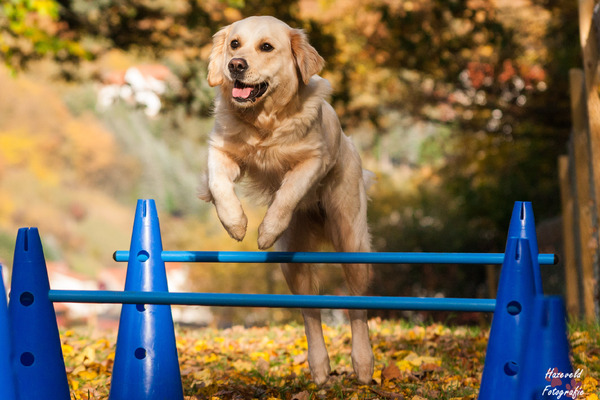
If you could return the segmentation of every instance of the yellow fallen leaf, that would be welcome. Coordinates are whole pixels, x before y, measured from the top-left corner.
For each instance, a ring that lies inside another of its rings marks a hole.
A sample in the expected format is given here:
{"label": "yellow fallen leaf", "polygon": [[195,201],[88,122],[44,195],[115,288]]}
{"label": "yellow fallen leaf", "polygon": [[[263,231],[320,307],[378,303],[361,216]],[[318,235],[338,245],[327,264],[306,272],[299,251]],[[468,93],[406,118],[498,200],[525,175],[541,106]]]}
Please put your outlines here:
{"label": "yellow fallen leaf", "polygon": [[207,385],[209,385],[213,383],[211,374],[210,369],[206,368],[199,371],[194,372],[193,375],[194,380],[200,382],[204,383]]}
{"label": "yellow fallen leaf", "polygon": [[[584,392],[585,393],[594,393],[597,391],[598,381],[594,378],[590,376],[586,376],[588,377],[585,377],[582,384]],[[588,395],[588,400],[591,398]]]}
{"label": "yellow fallen leaf", "polygon": [[194,349],[196,352],[200,352],[206,350],[207,348],[207,342],[204,340],[197,340],[194,344]]}
{"label": "yellow fallen leaf", "polygon": [[252,363],[245,361],[241,360],[237,360],[232,363],[232,365],[236,371],[241,372],[250,371],[254,369],[254,365]]}
{"label": "yellow fallen leaf", "polygon": [[206,363],[212,363],[218,360],[220,358],[214,353],[210,353],[212,354],[203,357],[203,362]]}
{"label": "yellow fallen leaf", "polygon": [[399,350],[392,353],[392,358],[398,359],[402,359],[407,356],[411,352],[407,350]]}
{"label": "yellow fallen leaf", "polygon": [[421,341],[424,339],[425,335],[425,328],[424,328],[420,326],[416,326],[407,332],[407,336],[408,340],[415,341]]}
{"label": "yellow fallen leaf", "polygon": [[376,370],[373,375],[372,379],[379,385],[381,384],[382,374],[382,370]]}
{"label": "yellow fallen leaf", "polygon": [[97,373],[95,371],[91,370],[82,370],[76,375],[85,381],[89,381],[97,377]]}
{"label": "yellow fallen leaf", "polygon": [[447,328],[440,324],[435,324],[437,325],[433,325],[429,328],[430,332],[434,334],[434,335],[441,336],[449,332],[449,331]]}
{"label": "yellow fallen leaf", "polygon": [[69,356],[73,353],[74,349],[73,347],[67,344],[63,344],[62,347],[62,352],[65,357]]}
{"label": "yellow fallen leaf", "polygon": [[268,353],[264,352],[254,352],[250,354],[250,358],[254,361],[256,361],[260,358],[261,358],[268,362],[270,361],[270,356]]}
{"label": "yellow fallen leaf", "polygon": [[69,380],[69,382],[71,389],[75,391],[79,389],[80,383],[79,385],[79,381],[75,380]]}
{"label": "yellow fallen leaf", "polygon": [[590,376],[588,376],[584,378],[584,384],[596,386],[598,385],[598,381],[594,378]]}
{"label": "yellow fallen leaf", "polygon": [[418,367],[420,364],[420,362],[418,361],[420,357],[415,353],[411,351],[403,358],[403,361],[405,361],[413,365]]}
{"label": "yellow fallen leaf", "polygon": [[437,366],[441,366],[441,359],[436,357],[428,356],[420,356],[413,352],[410,352],[401,360],[407,362],[411,365],[418,368],[425,364],[432,364]]}
{"label": "yellow fallen leaf", "polygon": [[401,360],[401,361],[395,363],[400,371],[412,371],[413,367],[413,366],[409,361],[405,360]]}

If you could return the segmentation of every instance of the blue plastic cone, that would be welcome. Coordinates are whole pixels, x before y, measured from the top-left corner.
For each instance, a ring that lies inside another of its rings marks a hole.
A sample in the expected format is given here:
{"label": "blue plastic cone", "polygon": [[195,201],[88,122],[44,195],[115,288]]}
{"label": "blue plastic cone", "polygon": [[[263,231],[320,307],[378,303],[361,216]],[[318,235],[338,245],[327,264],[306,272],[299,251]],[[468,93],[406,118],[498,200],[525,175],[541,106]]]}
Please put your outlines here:
{"label": "blue plastic cone", "polygon": [[528,239],[509,238],[500,277],[496,305],[489,338],[479,395],[479,400],[496,400],[501,393],[503,400],[523,399],[518,394],[518,381],[522,368],[520,362],[529,329],[529,322],[532,316],[535,293],[534,280],[532,265],[532,253]]}
{"label": "blue plastic cone", "polygon": [[40,236],[37,228],[21,228],[18,232],[15,249],[10,298],[8,309],[13,349],[12,364],[16,379],[16,390],[20,400],[37,399],[70,400],[70,395],[58,328],[53,303],[49,302],[48,294],[50,287]]}
{"label": "blue plastic cone", "polygon": [[[578,381],[576,376],[566,376],[574,372],[570,360],[570,347],[567,335],[566,313],[563,299],[558,296],[549,297],[536,296],[530,331],[522,357],[523,372],[519,384],[519,391],[525,399],[535,399],[558,398],[559,391],[577,390]],[[579,397],[583,392],[574,397],[568,396],[574,398]]]}
{"label": "blue plastic cone", "polygon": [[8,314],[5,288],[2,273],[2,266],[0,263],[0,392],[2,395],[2,399],[11,400],[16,400],[15,381],[10,359],[11,351],[11,346]]}
{"label": "blue plastic cone", "polygon": [[530,248],[532,256],[532,265],[534,277],[535,289],[536,294],[542,295],[543,291],[540,266],[538,260],[539,251],[538,247],[534,216],[531,202],[524,202],[518,201],[515,202],[509,226],[508,238],[515,237],[528,239],[530,243]]}
{"label": "blue plastic cone", "polygon": [[[172,400],[183,399],[183,393],[177,353],[171,309],[169,305],[126,305],[122,307],[109,400]],[[125,287],[126,291],[168,291],[165,267],[161,257],[162,247],[159,223],[155,204],[153,200],[138,200],[131,243]]]}

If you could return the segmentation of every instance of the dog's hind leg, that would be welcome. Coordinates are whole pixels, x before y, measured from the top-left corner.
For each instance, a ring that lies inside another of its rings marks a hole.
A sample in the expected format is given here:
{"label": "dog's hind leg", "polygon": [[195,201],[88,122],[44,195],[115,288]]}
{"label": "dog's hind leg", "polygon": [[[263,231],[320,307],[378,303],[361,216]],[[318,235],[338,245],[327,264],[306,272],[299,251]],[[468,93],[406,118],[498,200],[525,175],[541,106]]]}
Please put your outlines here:
{"label": "dog's hind leg", "polygon": [[[353,367],[358,380],[362,384],[367,384],[371,383],[374,370],[374,358],[369,337],[369,330],[367,320],[367,310],[349,310],[349,315],[351,323],[352,339],[352,355]],[[364,295],[367,285],[370,265],[364,264],[347,264],[343,266],[350,293],[358,295]]]}
{"label": "dog's hind leg", "polygon": [[[322,326],[320,309],[302,309],[308,348],[308,360],[313,382],[320,386],[328,380],[330,372],[330,362],[324,340]],[[322,228],[309,223],[309,218],[305,215],[295,214],[288,228],[277,243],[277,249],[283,251],[315,251],[318,247],[318,241],[310,226],[318,230]],[[288,285],[293,294],[310,295],[318,294],[318,281],[311,265],[300,263],[282,263],[281,267]]]}
{"label": "dog's hind leg", "polygon": [[[362,181],[354,187],[357,192],[343,195],[339,194],[333,198],[338,199],[336,203],[331,202],[326,210],[328,232],[336,251],[345,252],[371,252],[370,235],[368,229],[366,211],[367,198]],[[369,336],[366,310],[349,310],[349,316],[351,321],[352,339],[352,357],[353,365],[358,381],[363,384],[367,384],[371,382],[374,369],[374,359]],[[367,292],[371,278],[371,264],[343,264],[343,268],[348,288],[351,295],[363,295]]]}

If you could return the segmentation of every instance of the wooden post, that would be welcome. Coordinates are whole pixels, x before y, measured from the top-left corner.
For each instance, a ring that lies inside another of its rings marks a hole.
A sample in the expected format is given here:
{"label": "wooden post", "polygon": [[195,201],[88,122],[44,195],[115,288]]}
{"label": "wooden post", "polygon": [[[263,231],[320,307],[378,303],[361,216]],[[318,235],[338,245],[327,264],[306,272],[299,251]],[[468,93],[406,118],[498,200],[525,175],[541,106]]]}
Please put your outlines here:
{"label": "wooden post", "polygon": [[[581,225],[581,229],[590,229],[593,233],[587,246],[582,235],[582,265],[584,293],[585,315],[588,320],[596,320],[600,311],[600,295],[598,282],[600,277],[599,264],[600,258],[597,233],[599,228],[598,217],[600,213],[600,97],[598,91],[600,81],[599,76],[598,28],[600,24],[600,8],[595,8],[595,0],[579,0],[579,14],[580,38],[583,55],[584,75],[583,79],[584,91],[576,101],[581,101],[579,115],[580,121],[574,121],[574,127],[577,122],[579,129],[574,129],[576,136],[574,140],[576,156],[576,169],[587,169],[590,188],[589,197],[579,198],[580,217],[584,217],[581,213],[586,214],[587,221],[580,220],[580,224],[589,224],[585,227]],[[586,158],[586,165],[577,160],[578,147],[583,145],[585,141],[588,148]],[[592,262],[583,262],[589,256]],[[573,86],[570,94],[573,96]]]}
{"label": "wooden post", "polygon": [[559,157],[559,171],[562,209],[562,222],[564,247],[563,262],[565,269],[566,297],[566,306],[569,315],[573,317],[579,317],[581,312],[580,303],[580,296],[578,284],[580,277],[577,269],[576,258],[576,242],[575,235],[573,186],[571,181],[569,163],[569,156],[565,155]]}
{"label": "wooden post", "polygon": [[577,207],[579,226],[580,248],[583,288],[584,314],[586,319],[593,321],[596,317],[595,295],[597,284],[594,278],[594,268],[595,254],[597,250],[597,240],[594,234],[594,225],[593,221],[595,214],[592,189],[591,187],[590,154],[585,107],[586,103],[584,99],[584,73],[578,69],[571,69],[570,74],[571,108],[573,119],[573,137],[576,187],[577,193]]}

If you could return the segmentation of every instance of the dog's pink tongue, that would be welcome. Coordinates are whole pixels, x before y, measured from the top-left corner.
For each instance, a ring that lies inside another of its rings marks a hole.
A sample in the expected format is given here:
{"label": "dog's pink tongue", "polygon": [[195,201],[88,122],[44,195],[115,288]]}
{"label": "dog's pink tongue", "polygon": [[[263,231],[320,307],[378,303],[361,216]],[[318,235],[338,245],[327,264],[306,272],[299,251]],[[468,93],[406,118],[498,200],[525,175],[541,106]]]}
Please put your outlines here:
{"label": "dog's pink tongue", "polygon": [[235,97],[240,98],[244,98],[244,99],[249,97],[253,89],[252,87],[246,87],[244,88],[233,88],[232,92],[232,96]]}

